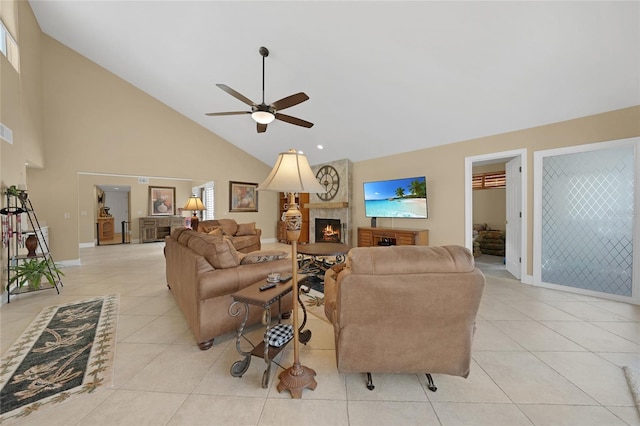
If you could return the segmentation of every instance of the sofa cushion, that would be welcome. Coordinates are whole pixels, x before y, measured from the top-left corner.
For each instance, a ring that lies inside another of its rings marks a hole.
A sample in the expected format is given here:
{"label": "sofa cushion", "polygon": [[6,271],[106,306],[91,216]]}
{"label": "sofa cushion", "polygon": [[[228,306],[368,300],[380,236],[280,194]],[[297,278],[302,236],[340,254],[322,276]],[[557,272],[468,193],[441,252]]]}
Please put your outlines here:
{"label": "sofa cushion", "polygon": [[206,259],[214,268],[223,269],[237,267],[240,263],[240,258],[238,253],[229,240],[202,233],[197,233],[191,237],[188,243],[188,247]]}
{"label": "sofa cushion", "polygon": [[471,272],[475,269],[474,259],[470,251],[462,246],[444,246],[440,247],[418,246],[396,246],[392,247],[357,247],[350,250],[347,259],[347,265],[353,274],[374,274],[378,275],[424,273],[448,273]]}
{"label": "sofa cushion", "polygon": [[183,227],[178,227],[171,231],[171,237],[175,239],[175,240],[179,240],[179,236],[184,232],[188,230],[189,230],[189,228]]}
{"label": "sofa cushion", "polygon": [[235,219],[220,219],[216,222],[222,227],[223,231],[232,236],[235,236],[238,228],[238,225]]}
{"label": "sofa cushion", "polygon": [[240,264],[244,265],[249,264],[259,263],[283,259],[287,258],[287,253],[283,251],[273,250],[265,250],[263,251],[258,251],[252,252],[248,254],[240,254],[241,258]]}
{"label": "sofa cushion", "polygon": [[255,222],[251,222],[251,223],[238,224],[237,230],[235,234],[235,236],[239,236],[256,235],[256,226]]}
{"label": "sofa cushion", "polygon": [[186,230],[180,233],[178,237],[178,242],[184,246],[188,246],[188,243],[192,236],[196,234],[195,231],[189,230],[191,229],[186,229]]}
{"label": "sofa cushion", "polygon": [[239,251],[246,249],[257,244],[259,239],[254,235],[246,236],[224,237],[227,238],[232,239],[233,246]]}

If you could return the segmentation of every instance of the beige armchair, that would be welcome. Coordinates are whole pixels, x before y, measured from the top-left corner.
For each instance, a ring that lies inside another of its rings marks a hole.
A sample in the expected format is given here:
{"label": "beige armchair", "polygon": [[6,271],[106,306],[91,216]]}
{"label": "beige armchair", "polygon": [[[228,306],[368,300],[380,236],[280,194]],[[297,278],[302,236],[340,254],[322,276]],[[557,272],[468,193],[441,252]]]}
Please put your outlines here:
{"label": "beige armchair", "polygon": [[467,377],[470,370],[471,350],[476,318],[485,282],[484,274],[474,267],[474,259],[470,251],[460,246],[429,247],[425,246],[394,246],[390,247],[363,247],[351,249],[343,266],[337,265],[325,273],[325,314],[334,327],[337,368],[342,373],[367,372],[367,388],[374,389],[371,373],[426,373],[431,391],[437,390],[430,374],[444,374]]}

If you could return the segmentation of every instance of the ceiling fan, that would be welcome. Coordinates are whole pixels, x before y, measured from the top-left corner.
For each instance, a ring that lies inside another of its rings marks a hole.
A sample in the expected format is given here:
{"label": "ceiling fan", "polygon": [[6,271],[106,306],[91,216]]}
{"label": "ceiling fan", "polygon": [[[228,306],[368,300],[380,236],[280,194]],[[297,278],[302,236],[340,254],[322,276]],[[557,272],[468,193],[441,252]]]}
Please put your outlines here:
{"label": "ceiling fan", "polygon": [[263,66],[262,73],[262,101],[259,105],[228,86],[223,84],[215,84],[220,88],[232,96],[250,106],[252,111],[235,111],[229,112],[207,113],[204,115],[211,116],[238,115],[245,114],[251,114],[252,118],[257,122],[257,132],[262,133],[266,131],[267,125],[276,119],[292,124],[308,128],[312,127],[313,123],[291,116],[279,113],[278,111],[288,108],[310,99],[305,93],[300,92],[281,99],[268,105],[264,101],[265,58],[269,55],[269,50],[265,47],[260,47],[259,52],[261,54]]}

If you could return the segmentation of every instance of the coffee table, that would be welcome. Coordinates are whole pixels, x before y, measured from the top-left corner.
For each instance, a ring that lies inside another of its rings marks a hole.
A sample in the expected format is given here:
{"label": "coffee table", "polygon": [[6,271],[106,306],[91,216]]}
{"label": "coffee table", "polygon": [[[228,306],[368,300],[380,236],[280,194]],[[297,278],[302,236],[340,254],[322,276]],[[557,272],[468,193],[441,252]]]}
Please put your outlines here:
{"label": "coffee table", "polygon": [[[299,269],[300,273],[307,275],[308,279],[314,280],[322,280],[324,276],[324,272],[336,263],[343,263],[348,252],[352,247],[348,245],[340,243],[313,243],[311,244],[302,244],[297,246]],[[335,262],[333,263],[328,261],[323,257],[335,256]]]}

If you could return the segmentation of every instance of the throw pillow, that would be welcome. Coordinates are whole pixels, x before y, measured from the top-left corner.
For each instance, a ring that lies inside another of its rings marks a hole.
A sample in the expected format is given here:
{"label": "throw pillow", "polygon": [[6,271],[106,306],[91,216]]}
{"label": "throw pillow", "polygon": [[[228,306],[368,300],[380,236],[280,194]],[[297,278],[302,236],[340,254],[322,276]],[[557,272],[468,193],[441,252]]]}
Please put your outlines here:
{"label": "throw pillow", "polygon": [[201,232],[208,233],[213,230],[220,227],[217,220],[206,220],[204,221],[200,221],[198,227],[197,231]]}
{"label": "throw pillow", "polygon": [[235,235],[237,236],[256,235],[256,231],[255,222],[251,222],[253,223],[239,224],[238,223],[238,228]]}
{"label": "throw pillow", "polygon": [[221,226],[224,232],[228,234],[228,235],[235,236],[237,231],[238,225],[235,219],[219,219],[218,222],[219,226]]}
{"label": "throw pillow", "polygon": [[270,261],[283,259],[287,258],[287,253],[283,251],[279,251],[275,250],[269,251],[265,250],[263,251],[255,251],[250,253],[243,256],[240,262],[241,265],[249,264],[253,264],[266,262]]}
{"label": "throw pillow", "polygon": [[293,338],[293,329],[292,325],[288,324],[277,324],[269,330],[267,334],[269,346],[281,347]]}
{"label": "throw pillow", "polygon": [[217,227],[212,230],[206,233],[209,235],[210,235],[223,238],[224,232],[221,227]]}

